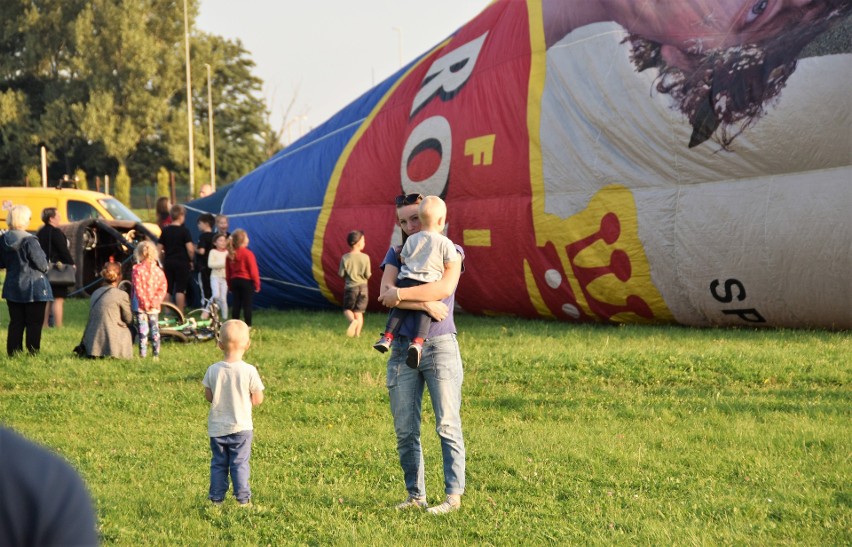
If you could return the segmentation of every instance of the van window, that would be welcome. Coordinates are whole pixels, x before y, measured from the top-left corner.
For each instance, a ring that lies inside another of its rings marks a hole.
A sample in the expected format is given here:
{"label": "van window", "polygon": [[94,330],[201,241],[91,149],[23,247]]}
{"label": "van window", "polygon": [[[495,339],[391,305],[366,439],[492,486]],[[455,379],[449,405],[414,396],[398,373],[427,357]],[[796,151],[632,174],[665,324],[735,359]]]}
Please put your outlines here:
{"label": "van window", "polygon": [[98,199],[99,203],[112,215],[115,220],[124,220],[137,222],[141,222],[138,216],[134,214],[134,213],[118,200],[114,198],[109,198],[107,199]]}
{"label": "van window", "polygon": [[69,223],[89,219],[93,219],[102,218],[98,211],[91,205],[85,202],[73,200],[68,200],[67,205],[67,214]]}

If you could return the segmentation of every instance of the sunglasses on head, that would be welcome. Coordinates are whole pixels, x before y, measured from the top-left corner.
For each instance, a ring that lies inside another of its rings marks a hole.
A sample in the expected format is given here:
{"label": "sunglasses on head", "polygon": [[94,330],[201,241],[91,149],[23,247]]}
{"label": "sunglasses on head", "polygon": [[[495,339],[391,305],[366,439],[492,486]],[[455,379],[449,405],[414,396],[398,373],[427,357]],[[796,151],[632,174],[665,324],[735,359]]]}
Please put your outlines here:
{"label": "sunglasses on head", "polygon": [[399,207],[416,204],[420,203],[423,199],[422,194],[416,193],[411,193],[413,194],[400,195],[395,198],[395,203],[397,207]]}

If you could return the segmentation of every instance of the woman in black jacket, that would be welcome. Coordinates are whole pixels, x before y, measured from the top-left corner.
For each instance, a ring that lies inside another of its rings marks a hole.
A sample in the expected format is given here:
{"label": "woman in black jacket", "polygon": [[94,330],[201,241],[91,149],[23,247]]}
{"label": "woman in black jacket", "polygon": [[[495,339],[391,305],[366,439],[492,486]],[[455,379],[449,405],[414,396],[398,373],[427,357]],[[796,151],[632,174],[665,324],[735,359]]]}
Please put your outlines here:
{"label": "woman in black jacket", "polygon": [[[61,216],[56,208],[50,207],[44,209],[41,216],[44,226],[38,231],[37,236],[42,249],[51,263],[61,263],[67,266],[74,267],[74,261],[69,249],[68,240],[64,234],[58,227],[61,222]],[[49,319],[52,310],[53,320],[53,326],[57,328],[62,327],[63,323],[64,301],[68,294],[68,287],[51,284],[54,300],[51,305],[46,306],[43,327],[48,327]]]}
{"label": "woman in black jacket", "polygon": [[0,267],[7,270],[2,292],[2,297],[6,300],[9,311],[10,320],[7,338],[7,352],[10,356],[23,351],[24,332],[26,331],[26,348],[31,355],[39,352],[46,303],[53,299],[52,292],[46,274],[49,267],[47,258],[42,250],[36,237],[25,231],[31,219],[31,210],[26,206],[18,205],[9,210],[7,220],[10,230],[0,237]]}

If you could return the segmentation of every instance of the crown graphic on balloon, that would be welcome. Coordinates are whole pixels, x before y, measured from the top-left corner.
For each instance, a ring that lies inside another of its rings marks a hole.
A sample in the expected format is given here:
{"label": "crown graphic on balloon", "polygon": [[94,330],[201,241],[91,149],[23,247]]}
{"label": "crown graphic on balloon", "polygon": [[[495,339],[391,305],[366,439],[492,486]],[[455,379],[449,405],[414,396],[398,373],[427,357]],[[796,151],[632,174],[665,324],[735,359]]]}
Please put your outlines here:
{"label": "crown graphic on balloon", "polygon": [[672,320],[671,314],[651,279],[648,261],[639,237],[635,204],[631,192],[623,186],[613,185],[604,188],[594,194],[586,209],[577,214],[564,219],[542,212],[534,214],[534,223],[540,254],[535,263],[525,259],[524,267],[527,290],[533,305],[541,316],[586,321],[624,322],[661,321]]}

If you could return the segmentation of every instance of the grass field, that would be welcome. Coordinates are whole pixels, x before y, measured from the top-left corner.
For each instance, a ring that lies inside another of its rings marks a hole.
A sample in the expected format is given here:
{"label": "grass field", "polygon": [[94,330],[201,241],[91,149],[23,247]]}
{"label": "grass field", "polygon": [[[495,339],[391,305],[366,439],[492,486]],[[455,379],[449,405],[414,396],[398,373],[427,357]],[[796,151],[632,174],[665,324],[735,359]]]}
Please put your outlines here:
{"label": "grass field", "polygon": [[[87,301],[68,301],[65,329],[45,331],[41,355],[0,360],[0,421],[60,452],[80,470],[95,497],[103,544],[237,544],[241,545],[326,544],[457,544],[850,545],[852,541],[852,337],[848,332],[581,326],[506,318],[458,317],[459,341],[465,364],[463,422],[467,446],[467,490],[461,511],[442,517],[390,509],[405,496],[384,384],[385,359],[369,347],[385,316],[368,313],[364,338],[346,339],[343,315],[328,312],[258,311],[247,361],[257,365],[267,387],[267,401],[256,409],[252,478],[254,509],[240,509],[232,498],[216,509],[207,503],[209,449],[206,436],[207,406],[200,383],[207,366],[219,357],[213,342],[165,346],[161,361],[78,360],[69,354],[83,330]],[[430,504],[443,498],[440,449],[427,401],[423,434]],[[5,340],[8,314],[0,305],[0,337]]]}

